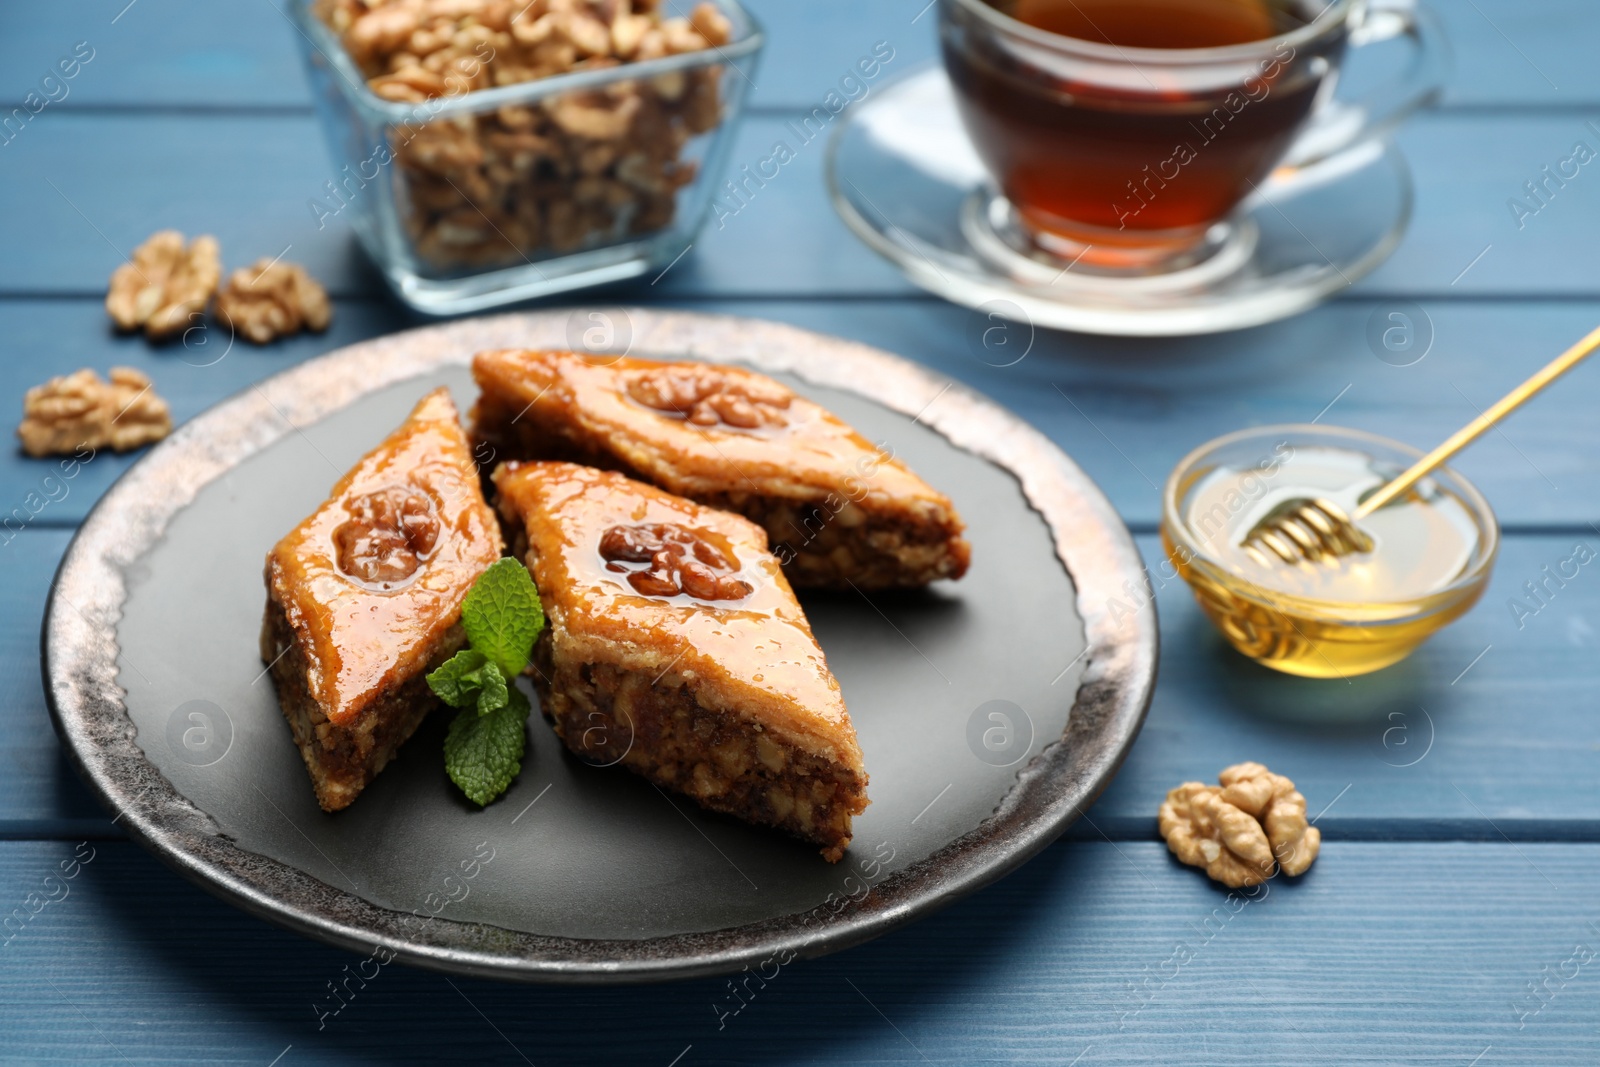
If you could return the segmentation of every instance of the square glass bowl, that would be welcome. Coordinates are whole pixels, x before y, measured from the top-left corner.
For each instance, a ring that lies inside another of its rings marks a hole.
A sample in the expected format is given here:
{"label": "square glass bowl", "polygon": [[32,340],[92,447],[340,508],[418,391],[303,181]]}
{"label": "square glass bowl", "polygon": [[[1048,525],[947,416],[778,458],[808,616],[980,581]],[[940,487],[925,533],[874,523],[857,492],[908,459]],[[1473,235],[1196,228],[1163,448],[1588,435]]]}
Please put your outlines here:
{"label": "square glass bowl", "polygon": [[715,3],[732,28],[728,42],[706,49],[408,102],[380,98],[332,29],[311,11],[311,0],[295,0],[290,4],[322,124],[337,168],[312,204],[319,223],[346,218],[391,287],[410,306],[427,314],[457,314],[663,270],[688,248],[710,207],[763,37],[759,24],[733,0]]}

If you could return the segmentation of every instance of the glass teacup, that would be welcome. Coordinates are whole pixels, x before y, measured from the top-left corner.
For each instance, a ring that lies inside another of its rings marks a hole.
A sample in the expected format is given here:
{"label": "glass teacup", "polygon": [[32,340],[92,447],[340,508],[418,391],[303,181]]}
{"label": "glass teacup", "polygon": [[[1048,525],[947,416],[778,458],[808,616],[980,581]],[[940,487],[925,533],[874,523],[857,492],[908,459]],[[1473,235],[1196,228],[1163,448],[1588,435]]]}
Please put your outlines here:
{"label": "glass teacup", "polygon": [[[963,122],[998,191],[976,221],[1013,252],[1091,273],[1152,275],[1196,266],[1242,236],[1229,217],[1277,166],[1312,163],[1388,128],[1437,93],[1434,63],[1411,4],[1370,4],[1364,0],[1259,0],[1264,37],[1217,45],[1218,33],[1241,32],[1206,22],[1231,6],[1227,0],[1149,0],[1123,8],[1122,26],[1092,40],[1056,33],[1011,16],[1018,12],[1036,21],[1044,0],[939,0],[943,55]],[[1408,36],[1418,54],[1402,85],[1371,94],[1370,103],[1333,103],[1330,96],[1348,49],[1402,35]],[[1141,7],[1164,10],[1165,19],[1140,25],[1126,16]],[[1102,28],[1083,9],[1114,10],[1085,2],[1066,5],[1093,31]],[[1206,42],[1204,47],[1172,47],[1182,39]]]}

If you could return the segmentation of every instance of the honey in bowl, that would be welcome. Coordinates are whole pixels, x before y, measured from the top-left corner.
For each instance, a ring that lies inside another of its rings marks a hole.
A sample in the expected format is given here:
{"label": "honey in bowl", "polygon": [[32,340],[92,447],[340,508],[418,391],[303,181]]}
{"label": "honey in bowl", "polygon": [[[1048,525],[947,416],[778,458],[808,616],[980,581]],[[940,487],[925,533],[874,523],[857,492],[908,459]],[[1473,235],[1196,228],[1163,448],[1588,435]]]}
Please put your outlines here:
{"label": "honey in bowl", "polygon": [[1355,431],[1313,426],[1286,426],[1247,431],[1208,443],[1181,462],[1167,482],[1162,527],[1165,550],[1207,614],[1237,650],[1274,669],[1309,677],[1344,677],[1376,670],[1401,660],[1435,632],[1467,611],[1480,598],[1497,550],[1498,534],[1492,511],[1475,488],[1446,467],[1400,499],[1361,520],[1360,527],[1373,541],[1373,550],[1328,561],[1261,564],[1240,546],[1246,535],[1263,516],[1288,499],[1321,497],[1349,511],[1421,455],[1408,447]]}

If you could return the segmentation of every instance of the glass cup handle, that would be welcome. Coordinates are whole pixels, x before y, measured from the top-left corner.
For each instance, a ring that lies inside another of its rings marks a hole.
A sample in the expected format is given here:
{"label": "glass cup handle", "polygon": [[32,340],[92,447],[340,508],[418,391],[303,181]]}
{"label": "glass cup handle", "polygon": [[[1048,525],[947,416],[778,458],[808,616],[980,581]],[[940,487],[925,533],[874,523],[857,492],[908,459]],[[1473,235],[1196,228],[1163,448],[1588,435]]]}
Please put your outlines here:
{"label": "glass cup handle", "polygon": [[1433,102],[1442,91],[1449,69],[1449,53],[1443,33],[1430,10],[1416,0],[1368,0],[1353,17],[1348,46],[1353,49],[1405,37],[1411,53],[1409,66],[1395,78],[1354,99],[1327,98],[1283,161],[1286,166],[1302,167],[1324,160],[1360,143],[1385,136],[1418,109]]}

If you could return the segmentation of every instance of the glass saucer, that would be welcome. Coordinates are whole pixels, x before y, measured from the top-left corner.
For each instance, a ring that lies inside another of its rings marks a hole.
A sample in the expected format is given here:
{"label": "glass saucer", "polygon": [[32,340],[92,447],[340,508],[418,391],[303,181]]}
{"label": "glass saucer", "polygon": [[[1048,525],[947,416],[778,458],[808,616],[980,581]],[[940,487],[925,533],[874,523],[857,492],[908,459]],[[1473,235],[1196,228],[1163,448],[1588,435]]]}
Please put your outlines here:
{"label": "glass saucer", "polygon": [[1046,327],[1109,335],[1177,336],[1237,329],[1289,317],[1346,287],[1382,262],[1396,248],[1410,220],[1413,184],[1400,152],[1385,141],[1368,140],[1306,167],[1280,166],[1232,217],[1208,233],[1206,255],[1183,269],[1147,275],[1088,273],[1067,259],[1035,250],[1017,226],[1012,206],[997,191],[967,139],[943,68],[936,67],[909,75],[850,109],[829,144],[827,174],[833,205],[856,235],[902,270],[913,282],[951,301]]}

